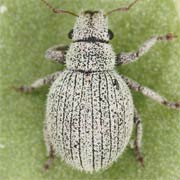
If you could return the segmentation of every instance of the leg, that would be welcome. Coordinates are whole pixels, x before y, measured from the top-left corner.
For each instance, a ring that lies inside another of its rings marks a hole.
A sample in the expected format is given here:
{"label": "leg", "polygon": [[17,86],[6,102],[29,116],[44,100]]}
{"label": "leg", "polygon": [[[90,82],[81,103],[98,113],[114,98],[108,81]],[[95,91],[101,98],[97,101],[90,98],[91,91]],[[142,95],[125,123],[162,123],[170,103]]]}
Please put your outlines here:
{"label": "leg", "polygon": [[44,166],[44,170],[48,170],[52,165],[53,162],[55,158],[55,156],[52,146],[50,148],[50,152],[48,158],[49,159],[45,162]]}
{"label": "leg", "polygon": [[141,149],[142,133],[142,125],[141,120],[138,114],[136,109],[135,108],[134,115],[134,120],[135,128],[135,132],[136,138],[135,136],[134,146],[135,152],[137,156],[137,160],[141,163],[142,166],[144,166],[143,155],[142,157]]}
{"label": "leg", "polygon": [[132,52],[119,54],[117,55],[116,64],[116,65],[127,64],[137,60],[140,57],[150,50],[156,42],[164,40],[171,40],[175,38],[177,36],[173,36],[175,35],[168,33],[170,34],[168,34],[164,36],[157,36],[153,37],[144,43],[136,52]]}
{"label": "leg", "polygon": [[45,54],[45,56],[46,58],[54,61],[57,62],[65,64],[65,55],[68,49],[68,46],[58,45],[54,46],[53,47],[48,49]]}
{"label": "leg", "polygon": [[156,101],[170,108],[176,109],[180,109],[180,102],[170,102],[163,97],[161,96],[157,93],[147,87],[144,87],[139,84],[136,82],[127,77],[123,76],[122,77],[129,87],[131,89],[136,90],[134,91],[140,92],[146,96],[147,96]]}
{"label": "leg", "polygon": [[47,129],[46,122],[45,122],[43,131],[45,144],[46,144],[47,154],[48,158],[46,162],[44,164],[43,168],[44,170],[48,170],[52,164],[55,158],[55,153],[53,149],[53,147],[50,140]]}
{"label": "leg", "polygon": [[47,75],[48,76],[39,79],[33,82],[30,86],[25,86],[15,87],[14,86],[15,90],[22,92],[31,92],[31,91],[41,87],[41,86],[45,85],[49,83],[50,84],[58,78],[56,77],[59,77],[62,72],[55,72],[55,73]]}

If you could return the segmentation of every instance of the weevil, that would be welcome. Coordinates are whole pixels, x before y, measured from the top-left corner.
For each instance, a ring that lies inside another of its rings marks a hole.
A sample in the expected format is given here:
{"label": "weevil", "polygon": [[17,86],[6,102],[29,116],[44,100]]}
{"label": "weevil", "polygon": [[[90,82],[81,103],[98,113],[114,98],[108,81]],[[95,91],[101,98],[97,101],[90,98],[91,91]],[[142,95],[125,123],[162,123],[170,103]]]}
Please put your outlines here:
{"label": "weevil", "polygon": [[106,169],[120,157],[129,142],[134,124],[135,131],[134,149],[138,159],[143,166],[144,164],[141,148],[142,132],[142,126],[141,119],[134,105],[130,89],[140,92],[146,96],[170,108],[180,109],[180,102],[170,102],[149,88],[141,85],[128,77],[119,74],[114,70],[115,66],[126,64],[133,62],[150,50],[157,42],[166,40],[168,41],[177,37],[170,33],[162,36],[154,36],[148,40],[135,52],[123,53],[115,54],[109,42],[113,37],[112,31],[108,29],[108,24],[107,17],[117,11],[128,11],[138,0],[133,1],[129,6],[120,8],[114,9],[106,13],[102,11],[83,11],[78,14],[68,11],[60,9],[56,9],[50,4],[44,0],[41,0],[55,13],[61,14],[65,13],[76,17],[75,25],[68,35],[72,42],[69,46],[58,45],[51,48],[46,51],[45,57],[59,63],[66,64],[65,70],[59,71],[37,80],[29,86],[23,86],[15,88],[22,92],[30,92],[46,84],[51,84],[50,90],[48,95],[46,109],[46,116],[44,124],[44,137],[47,149],[48,159],[44,166],[45,169],[48,169],[56,156],[60,156],[65,162],[74,168],[80,170],[87,172],[92,172]]}

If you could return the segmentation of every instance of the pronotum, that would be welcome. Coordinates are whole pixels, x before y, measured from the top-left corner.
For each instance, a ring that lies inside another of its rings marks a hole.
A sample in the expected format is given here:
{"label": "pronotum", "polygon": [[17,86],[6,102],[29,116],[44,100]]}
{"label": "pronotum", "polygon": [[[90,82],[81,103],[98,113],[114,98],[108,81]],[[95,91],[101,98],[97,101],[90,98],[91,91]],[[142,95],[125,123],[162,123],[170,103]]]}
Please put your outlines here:
{"label": "pronotum", "polygon": [[148,51],[156,42],[173,39],[177,37],[170,33],[163,36],[154,36],[147,41],[135,52],[123,53],[115,54],[109,42],[113,37],[112,31],[108,29],[107,17],[117,11],[128,11],[138,0],[133,1],[129,6],[121,8],[114,9],[106,13],[102,11],[82,11],[79,15],[69,11],[53,8],[47,1],[41,0],[55,13],[64,13],[72,15],[77,18],[74,26],[68,35],[72,42],[69,46],[58,45],[51,48],[46,51],[45,57],[59,63],[66,64],[66,70],[59,71],[37,80],[29,86],[22,86],[15,89],[24,92],[30,92],[46,84],[52,84],[47,98],[46,117],[44,124],[44,137],[47,149],[48,159],[44,166],[47,170],[52,163],[55,156],[60,156],[66,163],[79,170],[83,170],[87,172],[97,171],[108,168],[122,154],[128,143],[132,132],[133,123],[135,127],[135,133],[134,148],[139,162],[144,165],[141,149],[142,129],[141,120],[135,107],[131,96],[130,89],[137,91],[170,108],[180,109],[180,102],[170,102],[152,90],[147,87],[142,86],[129,78],[118,74],[114,69],[115,66],[121,65],[133,62]]}

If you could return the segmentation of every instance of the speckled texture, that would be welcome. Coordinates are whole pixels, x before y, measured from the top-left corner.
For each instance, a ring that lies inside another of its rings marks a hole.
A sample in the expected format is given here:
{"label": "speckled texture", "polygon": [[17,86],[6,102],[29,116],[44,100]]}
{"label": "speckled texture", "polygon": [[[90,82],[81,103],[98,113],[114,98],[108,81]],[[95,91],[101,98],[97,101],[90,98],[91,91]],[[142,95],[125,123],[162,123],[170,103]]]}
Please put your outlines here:
{"label": "speckled texture", "polygon": [[[91,175],[77,172],[59,160],[55,161],[54,166],[49,172],[45,173],[41,172],[42,165],[45,161],[46,150],[44,145],[42,129],[45,109],[46,97],[48,91],[47,87],[38,90],[32,94],[19,94],[13,91],[10,87],[14,85],[30,84],[33,80],[63,68],[64,67],[44,60],[44,53],[46,49],[56,44],[69,44],[67,34],[72,27],[74,22],[74,18],[68,15],[55,15],[48,11],[41,2],[35,1],[16,1],[8,0],[4,1],[0,0],[0,6],[4,5],[8,8],[4,13],[0,13],[0,34],[2,35],[0,41],[0,84],[0,102],[2,105],[0,111],[0,175],[1,179],[37,180],[68,179],[109,179],[136,180],[163,179],[167,180],[172,179],[179,179],[180,155],[179,133],[180,129],[179,123],[180,119],[180,112],[175,110],[170,110],[147,98],[137,93],[133,93],[133,97],[137,108],[143,120],[144,133],[143,140],[143,150],[145,158],[145,168],[140,168],[135,158],[133,150],[128,148],[120,159],[108,170]],[[153,35],[165,34],[168,32],[173,32],[180,37],[179,19],[180,15],[177,13],[179,0],[168,0],[164,2],[157,0],[145,0],[140,2],[128,13],[116,13],[109,17],[110,28],[114,33],[115,36],[112,43],[116,53],[136,50],[139,46],[145,40]],[[150,87],[169,99],[173,101],[180,99],[180,78],[179,71],[180,63],[179,59],[180,55],[180,42],[178,38],[175,42],[160,43],[153,48],[149,53],[141,58],[138,62],[123,66],[117,69],[121,73],[128,76],[146,86]],[[73,2],[69,0],[65,2],[51,1],[56,7],[60,6],[78,12],[82,9],[103,9],[108,10],[130,2],[114,1],[114,3],[108,0],[100,1],[75,1]]]}
{"label": "speckled texture", "polygon": [[111,45],[104,43],[91,43],[83,42],[79,42],[77,43],[72,43],[68,52],[67,51],[66,60],[67,68],[74,70],[74,69],[86,71],[94,71],[111,70],[114,68],[115,60],[115,54],[112,49]]}
{"label": "speckled texture", "polygon": [[[66,65],[66,69],[52,85],[48,94],[45,125],[44,132],[46,144],[49,156],[53,152],[74,168],[83,171],[90,172],[103,170],[108,168],[113,162],[117,160],[124,150],[128,143],[132,132],[134,113],[134,107],[130,91],[123,79],[115,71],[115,54],[111,46],[105,41],[109,41],[110,37],[108,33],[108,26],[107,19],[102,11],[98,12],[85,11],[81,12],[75,23],[72,34],[73,41],[67,51],[65,61]],[[54,54],[54,49],[52,49],[52,54]],[[55,60],[59,58],[53,57]],[[57,51],[55,47],[55,52]]]}
{"label": "speckled texture", "polygon": [[[85,39],[89,37],[92,33],[94,37],[105,40],[109,40],[108,33],[107,24],[106,20],[105,22],[103,16],[103,12],[101,13],[96,13],[92,15],[91,13],[87,13],[83,11],[83,12],[80,13],[76,23],[73,29],[74,30],[73,35],[73,40]],[[85,32],[87,33],[84,33]]]}
{"label": "speckled texture", "polygon": [[[48,95],[47,105],[45,139],[49,150],[51,145],[57,155],[61,157],[64,161],[72,166],[76,169],[82,170],[89,172],[98,171],[102,169],[107,169],[122,153],[129,141],[132,130],[134,113],[134,108],[130,92],[126,84],[123,80],[117,73],[109,71],[103,72],[96,72],[88,74],[88,75],[84,73],[66,70],[53,84]],[[119,85],[118,90],[114,83],[114,79],[116,79]]]}

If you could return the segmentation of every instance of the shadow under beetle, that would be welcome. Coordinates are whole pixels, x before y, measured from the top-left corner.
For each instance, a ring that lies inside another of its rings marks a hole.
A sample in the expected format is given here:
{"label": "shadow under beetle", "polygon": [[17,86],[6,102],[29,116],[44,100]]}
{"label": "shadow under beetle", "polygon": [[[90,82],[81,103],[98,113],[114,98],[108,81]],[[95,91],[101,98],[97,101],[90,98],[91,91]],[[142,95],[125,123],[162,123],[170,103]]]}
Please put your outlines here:
{"label": "shadow under beetle", "polygon": [[104,14],[102,11],[83,11],[78,15],[69,11],[58,9],[54,9],[47,1],[41,0],[55,13],[67,13],[77,17],[73,30],[70,31],[68,35],[72,40],[71,46],[55,46],[47,50],[45,57],[59,63],[67,64],[65,71],[59,71],[37,80],[29,86],[22,86],[15,89],[24,92],[29,92],[46,84],[52,84],[47,98],[46,117],[44,125],[44,138],[46,143],[47,151],[49,158],[43,167],[47,170],[52,163],[55,155],[60,156],[66,163],[79,170],[83,170],[87,172],[97,171],[108,168],[123,152],[129,142],[134,123],[136,136],[135,135],[134,147],[137,157],[141,164],[144,165],[141,150],[142,128],[141,120],[133,103],[130,89],[141,92],[143,94],[170,108],[180,109],[180,102],[170,102],[152,90],[139,84],[127,77],[118,74],[114,69],[115,66],[130,63],[135,61],[144,54],[157,42],[164,40],[171,40],[177,37],[170,33],[164,36],[154,36],[147,41],[135,52],[115,54],[109,42],[113,37],[113,33],[108,29],[107,16],[116,11],[127,11],[139,0],[136,0],[126,7],[115,9]]}

